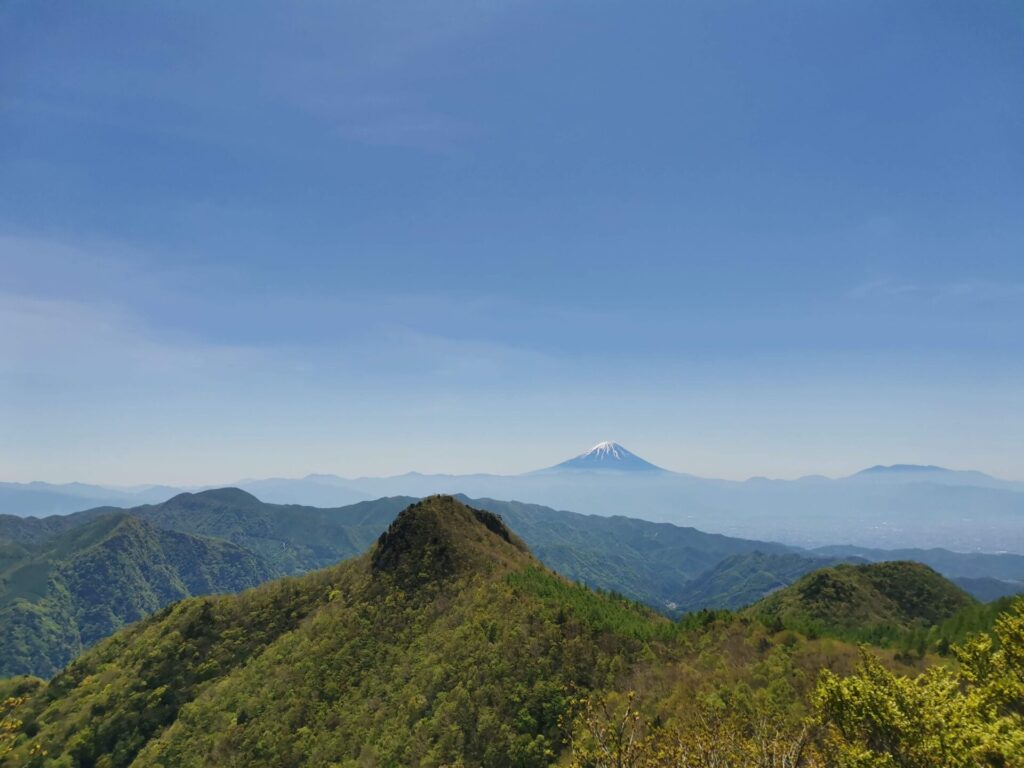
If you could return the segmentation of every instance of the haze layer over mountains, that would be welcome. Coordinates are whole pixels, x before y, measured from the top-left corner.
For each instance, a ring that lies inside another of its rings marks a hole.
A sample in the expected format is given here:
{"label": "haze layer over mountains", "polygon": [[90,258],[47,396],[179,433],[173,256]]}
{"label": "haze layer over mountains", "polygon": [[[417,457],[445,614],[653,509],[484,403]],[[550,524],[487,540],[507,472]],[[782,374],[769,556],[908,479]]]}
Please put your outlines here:
{"label": "haze layer over mountains", "polygon": [[[811,476],[789,481],[754,478],[741,482],[698,477],[663,469],[610,440],[555,466],[517,475],[478,474],[460,475],[407,473],[399,476],[350,478],[322,474],[296,478],[252,479],[231,483],[268,502],[336,506],[387,496],[421,497],[438,493],[462,493],[472,497],[523,501],[589,514],[625,516],[694,527],[705,531],[810,546],[841,544],[869,547],[942,547],[964,551],[1024,551],[1024,483],[1001,480],[977,471],[960,471],[921,465],[875,466],[841,479]],[[184,489],[159,486],[119,489],[79,484],[64,485],[0,483],[0,513],[23,515],[61,514],[102,505],[127,506],[164,501]]]}

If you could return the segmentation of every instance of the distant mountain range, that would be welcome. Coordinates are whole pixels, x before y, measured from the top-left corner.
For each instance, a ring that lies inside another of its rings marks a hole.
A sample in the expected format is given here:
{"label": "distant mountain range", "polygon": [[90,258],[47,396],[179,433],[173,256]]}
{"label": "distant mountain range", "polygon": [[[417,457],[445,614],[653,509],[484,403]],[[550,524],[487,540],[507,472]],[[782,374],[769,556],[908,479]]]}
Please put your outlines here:
{"label": "distant mountain range", "polygon": [[[389,496],[421,497],[437,493],[464,494],[470,497],[512,499],[589,514],[618,515],[683,525],[744,538],[769,539],[810,548],[839,542],[864,547],[943,547],[961,551],[1024,552],[1024,483],[1001,480],[979,472],[913,465],[874,466],[844,478],[805,477],[795,480],[752,479],[741,482],[701,478],[663,469],[609,440],[576,457],[548,468],[518,475],[456,475],[408,473],[399,476],[346,478],[323,474],[294,478],[248,479],[234,485],[272,503],[333,507]],[[0,512],[19,515],[63,514],[101,505],[127,507],[163,501],[183,490],[162,486],[122,489],[76,484],[64,485],[0,483]]]}

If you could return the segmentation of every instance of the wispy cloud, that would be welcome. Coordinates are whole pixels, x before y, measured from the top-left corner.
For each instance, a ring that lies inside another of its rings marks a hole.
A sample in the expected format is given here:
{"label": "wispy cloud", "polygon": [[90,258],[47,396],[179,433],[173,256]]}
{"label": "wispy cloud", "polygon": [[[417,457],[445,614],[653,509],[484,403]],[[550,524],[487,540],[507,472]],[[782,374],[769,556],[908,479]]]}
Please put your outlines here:
{"label": "wispy cloud", "polygon": [[136,393],[181,392],[209,393],[213,388],[251,389],[255,382],[267,387],[299,388],[305,391],[378,391],[414,385],[422,390],[453,387],[470,389],[486,381],[491,385],[521,385],[537,376],[549,381],[565,369],[560,359],[530,348],[486,338],[475,339],[425,332],[403,323],[368,326],[359,334],[309,342],[294,338],[252,344],[219,342],[168,328],[155,327],[129,309],[109,304],[0,293],[0,391],[13,398],[33,382],[72,391],[102,387],[114,389],[133,387]]}
{"label": "wispy cloud", "polygon": [[154,333],[137,316],[116,307],[59,299],[0,294],[0,371],[29,376],[37,380],[46,377],[74,380],[88,377],[97,373],[115,378],[124,378],[141,374],[163,376],[170,372],[183,377],[255,363],[260,357],[259,350],[238,345],[212,344],[189,338],[170,338]]}
{"label": "wispy cloud", "polygon": [[849,292],[850,298],[861,299],[886,298],[904,298],[938,303],[959,301],[977,302],[1010,301],[1024,299],[1024,282],[1003,282],[987,280],[967,280],[942,283],[908,282],[889,279],[868,282],[857,286]]}

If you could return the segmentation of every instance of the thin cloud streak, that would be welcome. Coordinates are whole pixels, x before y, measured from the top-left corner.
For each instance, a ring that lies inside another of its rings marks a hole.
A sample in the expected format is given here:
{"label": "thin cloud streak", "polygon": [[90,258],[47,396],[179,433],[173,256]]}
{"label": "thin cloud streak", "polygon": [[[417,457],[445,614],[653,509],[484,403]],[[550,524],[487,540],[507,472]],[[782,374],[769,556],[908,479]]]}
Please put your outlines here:
{"label": "thin cloud streak", "polygon": [[1024,283],[1016,282],[1001,282],[986,280],[969,280],[945,283],[923,283],[901,282],[889,279],[868,282],[856,287],[849,292],[850,298],[861,299],[884,298],[899,298],[918,299],[931,302],[960,301],[989,302],[1024,299]]}

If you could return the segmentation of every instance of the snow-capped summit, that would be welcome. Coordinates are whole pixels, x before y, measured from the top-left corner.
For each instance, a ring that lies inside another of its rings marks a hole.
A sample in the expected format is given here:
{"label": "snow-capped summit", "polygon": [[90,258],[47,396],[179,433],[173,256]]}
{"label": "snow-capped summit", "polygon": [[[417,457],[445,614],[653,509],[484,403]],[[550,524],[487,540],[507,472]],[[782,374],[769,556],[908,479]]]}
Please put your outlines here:
{"label": "snow-capped summit", "polygon": [[550,468],[552,470],[599,470],[665,472],[661,468],[648,462],[634,454],[619,444],[612,441],[604,441],[597,444],[584,453]]}
{"label": "snow-capped summit", "polygon": [[613,441],[604,441],[595,445],[588,451],[580,456],[592,456],[613,459],[620,459],[626,455],[632,455],[621,446]]}

